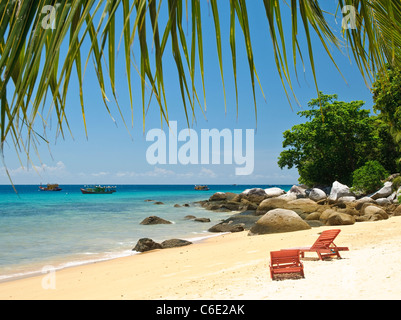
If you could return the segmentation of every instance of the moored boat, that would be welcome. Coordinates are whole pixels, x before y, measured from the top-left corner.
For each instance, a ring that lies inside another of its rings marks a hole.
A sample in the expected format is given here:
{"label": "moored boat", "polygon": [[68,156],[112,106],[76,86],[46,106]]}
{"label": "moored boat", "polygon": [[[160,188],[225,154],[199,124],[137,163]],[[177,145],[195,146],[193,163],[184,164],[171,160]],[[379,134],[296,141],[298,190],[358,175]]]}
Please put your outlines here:
{"label": "moored boat", "polygon": [[111,194],[115,192],[116,192],[116,187],[106,186],[100,186],[101,185],[97,186],[83,188],[80,188],[81,192],[84,194]]}
{"label": "moored boat", "polygon": [[210,190],[208,186],[204,185],[195,185],[195,188],[193,189],[200,191],[206,191]]}
{"label": "moored boat", "polygon": [[62,190],[59,186],[58,184],[47,184],[46,188],[41,185],[39,186],[39,190],[42,191],[60,191]]}

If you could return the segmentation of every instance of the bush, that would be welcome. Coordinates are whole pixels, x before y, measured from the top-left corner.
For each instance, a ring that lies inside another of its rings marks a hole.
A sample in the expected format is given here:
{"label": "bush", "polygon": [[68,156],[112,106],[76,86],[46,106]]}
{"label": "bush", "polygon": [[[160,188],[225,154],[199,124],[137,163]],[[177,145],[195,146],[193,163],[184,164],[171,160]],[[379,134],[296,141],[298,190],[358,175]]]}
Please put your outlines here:
{"label": "bush", "polygon": [[397,191],[401,186],[401,176],[396,177],[392,182],[394,184],[392,185],[393,191]]}
{"label": "bush", "polygon": [[355,170],[352,175],[353,179],[353,189],[359,191],[363,192],[368,193],[374,192],[383,186],[382,180],[386,178],[389,174],[384,168],[378,161],[374,160],[375,161],[369,161],[365,163],[365,165]]}

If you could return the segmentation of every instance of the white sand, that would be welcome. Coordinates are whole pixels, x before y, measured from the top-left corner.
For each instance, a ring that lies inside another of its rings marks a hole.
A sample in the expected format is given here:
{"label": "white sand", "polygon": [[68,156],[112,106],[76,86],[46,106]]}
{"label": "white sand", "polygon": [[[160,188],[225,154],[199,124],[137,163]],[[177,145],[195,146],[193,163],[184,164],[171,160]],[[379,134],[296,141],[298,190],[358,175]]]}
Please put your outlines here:
{"label": "white sand", "polygon": [[304,261],[305,279],[277,281],[272,281],[268,270],[269,252],[283,248],[312,245],[321,231],[338,227],[322,227],[303,231],[249,237],[246,232],[225,235],[209,239],[201,243],[185,247],[161,250],[113,260],[65,269],[56,272],[53,278],[56,289],[43,289],[43,282],[51,278],[47,275],[0,283],[0,299],[207,299],[383,299],[401,299],[401,217],[393,217],[385,221],[356,223],[356,225],[339,227],[342,231],[335,242],[338,246],[348,246],[350,251],[341,253],[343,259],[337,260],[319,261],[314,253],[307,253]]}

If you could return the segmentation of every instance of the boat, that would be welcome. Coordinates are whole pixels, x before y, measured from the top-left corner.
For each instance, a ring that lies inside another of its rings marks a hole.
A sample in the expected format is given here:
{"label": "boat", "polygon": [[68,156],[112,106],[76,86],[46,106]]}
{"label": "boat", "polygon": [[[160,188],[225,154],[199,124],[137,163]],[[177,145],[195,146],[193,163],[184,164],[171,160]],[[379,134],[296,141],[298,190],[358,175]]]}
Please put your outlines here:
{"label": "boat", "polygon": [[47,184],[46,188],[41,185],[39,186],[39,190],[42,191],[60,191],[62,190],[59,186],[58,184]]}
{"label": "boat", "polygon": [[101,185],[97,186],[83,188],[80,188],[81,192],[84,194],[111,194],[115,192],[116,192],[116,187],[107,186],[100,186]]}
{"label": "boat", "polygon": [[195,188],[193,189],[200,191],[206,191],[210,190],[208,186],[204,185],[195,185]]}

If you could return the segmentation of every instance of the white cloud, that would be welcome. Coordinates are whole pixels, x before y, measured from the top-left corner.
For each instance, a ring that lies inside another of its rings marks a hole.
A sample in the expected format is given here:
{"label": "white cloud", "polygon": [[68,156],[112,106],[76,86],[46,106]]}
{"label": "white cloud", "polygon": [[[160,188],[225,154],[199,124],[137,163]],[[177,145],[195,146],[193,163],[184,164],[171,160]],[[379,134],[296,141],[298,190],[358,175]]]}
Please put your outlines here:
{"label": "white cloud", "polygon": [[13,183],[21,184],[28,183],[48,182],[51,183],[56,182],[70,175],[65,165],[62,161],[58,161],[55,165],[49,165],[44,163],[40,165],[33,165],[30,167],[26,166],[21,166],[16,168],[4,167],[0,167],[0,183],[10,183],[6,170],[7,169]]}
{"label": "white cloud", "polygon": [[213,171],[210,169],[209,169],[202,167],[202,168],[199,173],[198,175],[201,177],[217,178],[217,174]]}

